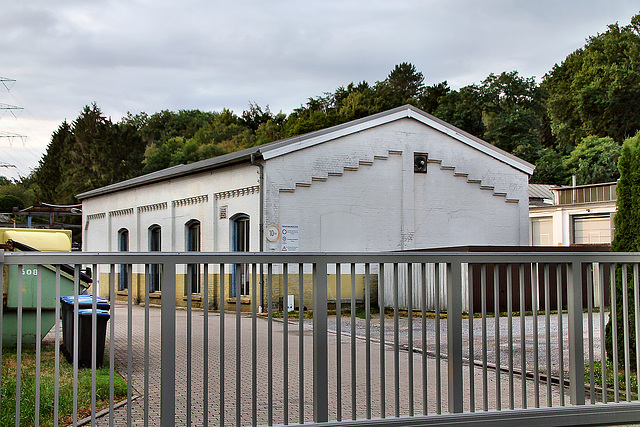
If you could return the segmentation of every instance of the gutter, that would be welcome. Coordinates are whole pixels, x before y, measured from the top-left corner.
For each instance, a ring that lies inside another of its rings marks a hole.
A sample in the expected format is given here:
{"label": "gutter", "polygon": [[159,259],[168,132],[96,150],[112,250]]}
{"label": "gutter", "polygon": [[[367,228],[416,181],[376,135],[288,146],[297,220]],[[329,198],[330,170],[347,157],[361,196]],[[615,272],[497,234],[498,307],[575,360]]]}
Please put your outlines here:
{"label": "gutter", "polygon": [[[260,152],[258,151],[251,154],[250,160],[252,165],[257,166],[259,170],[259,207],[260,211],[259,218],[259,251],[260,253],[264,252],[264,165],[256,160],[256,155]],[[259,312],[262,313],[264,304],[264,279],[263,264],[260,264],[260,299]]]}

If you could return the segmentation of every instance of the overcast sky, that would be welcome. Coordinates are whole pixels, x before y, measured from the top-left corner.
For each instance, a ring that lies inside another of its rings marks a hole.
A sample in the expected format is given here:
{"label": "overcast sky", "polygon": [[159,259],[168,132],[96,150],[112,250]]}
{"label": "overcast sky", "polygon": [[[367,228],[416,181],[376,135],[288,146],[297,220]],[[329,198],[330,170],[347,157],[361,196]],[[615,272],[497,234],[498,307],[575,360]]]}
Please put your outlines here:
{"label": "overcast sky", "polygon": [[628,24],[632,16],[640,12],[638,0],[536,0],[334,0],[312,1],[290,0],[241,0],[220,2],[215,0],[103,0],[31,0],[5,2],[0,15],[0,76],[17,80],[8,92],[0,85],[0,103],[23,107],[15,119],[10,110],[0,109],[0,136],[9,133],[24,135],[26,139],[0,137],[0,163],[15,164],[16,168],[0,168],[0,175],[9,177],[26,176],[45,152],[51,134],[63,120],[73,121],[83,107],[95,101],[115,122],[129,111],[133,113],[184,109],[219,110],[226,107],[240,115],[251,101],[287,113],[314,97],[351,82],[384,80],[394,65],[405,61],[413,63],[424,75],[426,85],[446,80],[453,89],[482,81],[489,73],[516,70],[523,76],[540,78],[573,51],[583,46],[587,37],[606,31],[608,23]]}

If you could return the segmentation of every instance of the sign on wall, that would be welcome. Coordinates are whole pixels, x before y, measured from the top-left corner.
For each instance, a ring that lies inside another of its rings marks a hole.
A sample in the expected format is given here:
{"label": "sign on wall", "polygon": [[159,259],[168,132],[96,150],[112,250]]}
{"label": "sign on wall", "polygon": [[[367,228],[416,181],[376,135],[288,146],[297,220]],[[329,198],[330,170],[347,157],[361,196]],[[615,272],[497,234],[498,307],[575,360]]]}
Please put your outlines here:
{"label": "sign on wall", "polygon": [[266,237],[269,242],[276,242],[280,237],[280,230],[277,225],[269,225],[266,229]]}
{"label": "sign on wall", "polygon": [[299,250],[299,225],[281,225],[282,251],[295,252]]}

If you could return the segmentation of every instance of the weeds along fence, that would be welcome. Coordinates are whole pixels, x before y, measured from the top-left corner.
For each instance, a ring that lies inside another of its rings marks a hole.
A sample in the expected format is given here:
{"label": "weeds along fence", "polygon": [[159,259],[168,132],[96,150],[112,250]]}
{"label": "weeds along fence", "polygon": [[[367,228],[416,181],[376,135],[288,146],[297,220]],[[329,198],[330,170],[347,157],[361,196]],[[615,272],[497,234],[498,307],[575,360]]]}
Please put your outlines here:
{"label": "weeds along fence", "polygon": [[[15,425],[24,420],[21,357],[27,346],[21,335],[25,317],[34,315],[37,334],[47,335],[43,341],[35,339],[35,421],[41,411],[39,355],[47,344],[55,349],[54,378],[59,375],[62,327],[58,320],[50,332],[39,330],[42,313],[52,309],[60,320],[61,265],[71,265],[76,298],[82,273],[89,266],[94,280],[88,292],[110,300],[110,316],[106,330],[105,363],[109,370],[110,396],[102,413],[93,376],[89,421],[96,425],[272,425],[276,424],[369,425],[445,425],[460,423],[484,425],[571,424],[594,425],[640,421],[637,381],[632,379],[640,364],[639,323],[638,254],[580,253],[275,253],[0,253],[3,272],[16,265],[17,275],[3,274],[2,335],[7,335],[11,315],[16,319],[15,371],[2,370],[0,386],[15,380]],[[91,369],[96,368],[100,337],[92,314],[90,344],[73,332],[73,348],[91,346]],[[601,362],[606,359],[607,324],[612,324],[610,356],[612,370],[625,375],[608,375]],[[122,403],[114,397],[114,379],[122,375],[130,386]],[[73,387],[72,424],[79,421],[77,387]],[[55,420],[62,416],[57,388],[52,402]],[[38,276],[33,289],[25,289],[27,271]],[[74,384],[81,371],[74,353]],[[74,311],[73,328],[81,321]]]}

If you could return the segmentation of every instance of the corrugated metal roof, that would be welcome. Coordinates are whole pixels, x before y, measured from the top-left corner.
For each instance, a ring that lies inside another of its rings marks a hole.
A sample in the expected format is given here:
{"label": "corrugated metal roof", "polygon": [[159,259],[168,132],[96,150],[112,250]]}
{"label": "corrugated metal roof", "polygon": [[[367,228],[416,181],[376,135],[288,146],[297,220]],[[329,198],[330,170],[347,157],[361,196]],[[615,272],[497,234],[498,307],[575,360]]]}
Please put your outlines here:
{"label": "corrugated metal roof", "polygon": [[341,136],[359,131],[401,118],[413,118],[447,134],[456,139],[479,150],[528,174],[532,173],[535,166],[501,149],[431,115],[411,105],[405,105],[390,110],[328,128],[302,135],[293,137],[232,153],[184,165],[179,165],[82,193],[75,196],[80,200],[125,189],[132,188],[181,176],[185,176],[204,171],[249,161],[252,155],[259,157],[269,158],[289,152],[304,148],[310,144],[319,143],[332,139],[337,134]]}
{"label": "corrugated metal roof", "polygon": [[529,198],[548,199],[553,199],[553,193],[551,189],[555,186],[543,184],[529,184]]}

